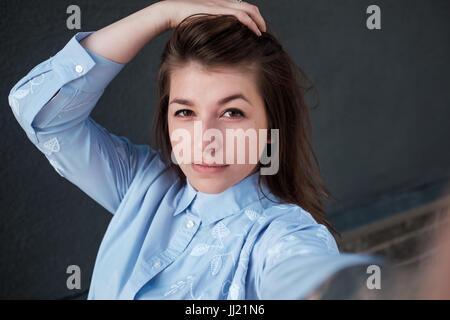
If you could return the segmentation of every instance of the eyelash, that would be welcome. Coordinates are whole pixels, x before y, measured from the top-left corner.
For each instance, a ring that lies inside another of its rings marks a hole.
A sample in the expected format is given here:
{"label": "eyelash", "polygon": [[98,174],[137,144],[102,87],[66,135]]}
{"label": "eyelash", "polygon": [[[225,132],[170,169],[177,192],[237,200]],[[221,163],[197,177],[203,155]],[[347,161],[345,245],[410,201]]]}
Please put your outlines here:
{"label": "eyelash", "polygon": [[[237,116],[231,116],[227,118],[237,118],[244,117],[245,115],[241,110],[234,108],[230,108],[225,111],[225,113],[229,111],[236,112],[240,114],[240,115],[236,117]],[[179,116],[180,113],[184,111],[192,112],[192,110],[184,109],[182,109],[175,112],[174,116],[178,117],[189,117],[187,116]]]}

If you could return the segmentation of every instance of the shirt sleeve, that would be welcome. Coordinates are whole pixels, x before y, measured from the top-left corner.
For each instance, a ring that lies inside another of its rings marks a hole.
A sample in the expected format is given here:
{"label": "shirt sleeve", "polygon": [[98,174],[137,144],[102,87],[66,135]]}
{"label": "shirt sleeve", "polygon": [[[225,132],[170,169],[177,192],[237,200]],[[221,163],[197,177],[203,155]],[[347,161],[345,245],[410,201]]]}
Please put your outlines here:
{"label": "shirt sleeve", "polygon": [[55,55],[37,65],[13,86],[8,97],[9,104],[16,119],[25,132],[30,141],[43,153],[58,174],[70,181],[110,212],[115,213],[131,182],[137,172],[144,164],[154,160],[156,152],[147,145],[134,145],[125,137],[114,135],[94,121],[89,115],[107,86],[125,65],[107,59],[84,48],[79,42],[95,31],[78,33]]}
{"label": "shirt sleeve", "polygon": [[386,261],[380,257],[374,255],[358,253],[340,253],[334,238],[325,226],[317,223],[306,225],[301,225],[291,221],[290,223],[282,222],[275,228],[267,230],[256,244],[252,255],[252,259],[255,266],[254,285],[258,299],[267,300],[283,299],[288,300],[304,299],[328,279],[345,268],[358,265],[369,265],[374,264],[384,266]]}

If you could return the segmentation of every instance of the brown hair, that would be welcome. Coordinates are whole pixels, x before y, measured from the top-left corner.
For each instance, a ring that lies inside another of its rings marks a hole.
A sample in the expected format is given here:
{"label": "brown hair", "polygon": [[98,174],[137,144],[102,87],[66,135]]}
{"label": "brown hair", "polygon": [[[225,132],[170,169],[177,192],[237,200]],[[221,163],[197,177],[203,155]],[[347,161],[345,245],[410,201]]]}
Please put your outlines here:
{"label": "brown hair", "polygon": [[[186,177],[178,165],[171,161],[171,146],[168,128],[167,118],[171,71],[190,62],[195,61],[206,67],[218,67],[223,66],[245,68],[256,74],[258,89],[264,101],[267,115],[269,129],[279,128],[279,169],[276,175],[259,175],[258,185],[261,189],[261,182],[265,183],[271,193],[278,197],[285,203],[295,204],[310,213],[317,222],[325,225],[331,231],[341,235],[324,217],[324,210],[321,196],[335,199],[323,184],[317,159],[312,147],[312,134],[311,121],[305,95],[311,88],[317,93],[316,87],[304,83],[311,83],[302,70],[292,61],[279,42],[270,32],[264,32],[259,37],[233,15],[216,15],[199,13],[187,17],[175,28],[162,53],[158,81],[159,104],[154,119],[154,135],[157,149],[168,170],[176,174],[184,185]],[[270,154],[270,142],[267,147]],[[258,169],[263,165],[258,163]]]}

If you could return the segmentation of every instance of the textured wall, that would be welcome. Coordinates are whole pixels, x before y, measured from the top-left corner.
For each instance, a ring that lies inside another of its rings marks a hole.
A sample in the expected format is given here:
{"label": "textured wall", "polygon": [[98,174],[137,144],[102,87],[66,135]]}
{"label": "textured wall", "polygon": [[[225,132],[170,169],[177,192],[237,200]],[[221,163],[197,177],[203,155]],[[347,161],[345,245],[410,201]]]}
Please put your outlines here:
{"label": "textured wall", "polygon": [[[341,202],[327,204],[330,212],[337,212],[352,204],[365,202],[387,193],[442,178],[450,174],[450,151],[448,147],[450,110],[450,95],[448,75],[450,70],[449,18],[450,4],[447,0],[421,1],[382,1],[348,0],[336,2],[331,0],[314,0],[296,1],[279,0],[275,1],[254,1],[287,51],[317,85],[320,95],[320,106],[312,112],[315,148],[327,186]],[[45,158],[31,143],[16,121],[9,107],[7,97],[12,86],[36,65],[58,52],[76,32],[97,30],[150,4],[152,1],[59,1],[1,0],[0,5],[0,69],[3,80],[0,85],[0,129],[1,133],[0,204],[0,298],[61,298],[84,294],[88,289],[97,251],[111,215],[81,191],[58,175]],[[152,40],[121,72],[106,90],[92,114],[93,118],[113,133],[126,136],[136,143],[147,143],[150,138],[150,126],[156,100],[155,83],[161,51],[170,31]],[[382,30],[370,31],[365,26],[365,10],[370,3],[380,5],[382,12]],[[71,4],[78,4],[83,12],[81,30],[67,30],[66,25],[66,8]],[[66,289],[66,267],[72,264],[80,265],[82,272],[82,290]]]}

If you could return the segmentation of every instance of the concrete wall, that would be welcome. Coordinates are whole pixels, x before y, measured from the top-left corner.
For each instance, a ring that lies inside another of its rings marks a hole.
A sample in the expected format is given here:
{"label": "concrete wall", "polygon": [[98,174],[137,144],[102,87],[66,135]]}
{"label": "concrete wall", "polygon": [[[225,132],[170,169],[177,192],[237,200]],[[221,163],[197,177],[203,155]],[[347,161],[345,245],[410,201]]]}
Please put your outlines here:
{"label": "concrete wall", "polygon": [[[450,68],[449,20],[450,4],[447,0],[374,1],[356,0],[314,0],[296,1],[279,0],[275,1],[254,1],[288,52],[316,84],[320,95],[320,106],[312,112],[315,147],[326,184],[340,202],[326,204],[331,219],[350,229],[355,219],[344,214],[351,208],[371,203],[384,195],[423,185],[450,175],[450,150],[447,143],[450,136],[449,80]],[[152,1],[56,1],[2,0],[0,4],[0,68],[3,80],[0,85],[1,106],[0,111],[1,152],[0,185],[0,298],[32,298],[51,299],[85,297],[98,248],[111,216],[103,208],[57,174],[45,158],[30,142],[16,121],[8,105],[7,96],[13,85],[37,64],[58,52],[76,32],[97,30],[148,5]],[[113,133],[126,136],[136,143],[149,143],[150,126],[156,102],[156,78],[160,53],[171,32],[167,32],[150,43],[122,71],[106,90],[92,114],[93,118]],[[66,25],[66,8],[73,3],[79,5],[82,11],[82,30],[67,30]],[[373,31],[366,29],[366,7],[372,4],[380,5],[382,17],[382,29]],[[79,265],[82,271],[82,289],[70,291],[66,287],[66,267],[72,264]],[[363,224],[372,218],[363,212],[357,223]]]}

